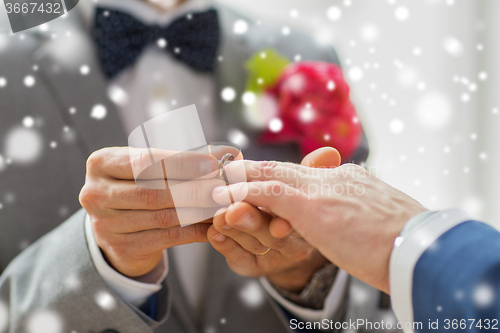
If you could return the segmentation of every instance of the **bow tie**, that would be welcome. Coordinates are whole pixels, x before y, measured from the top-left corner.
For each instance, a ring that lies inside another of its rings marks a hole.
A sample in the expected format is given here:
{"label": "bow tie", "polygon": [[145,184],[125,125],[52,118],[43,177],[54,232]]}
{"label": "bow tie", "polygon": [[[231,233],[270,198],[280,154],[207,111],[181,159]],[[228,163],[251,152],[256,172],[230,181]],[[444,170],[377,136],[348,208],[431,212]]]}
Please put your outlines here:
{"label": "bow tie", "polygon": [[124,69],[135,63],[143,49],[150,44],[156,43],[158,47],[167,49],[177,59],[185,63],[195,70],[201,72],[212,72],[215,66],[215,62],[219,40],[219,26],[217,13],[214,8],[204,12],[191,13],[176,19],[169,25],[165,27],[154,25],[147,25],[139,21],[130,15],[119,11],[98,7],[96,11],[95,22],[93,30],[93,36],[97,46],[98,52],[104,71],[108,78],[114,77]]}

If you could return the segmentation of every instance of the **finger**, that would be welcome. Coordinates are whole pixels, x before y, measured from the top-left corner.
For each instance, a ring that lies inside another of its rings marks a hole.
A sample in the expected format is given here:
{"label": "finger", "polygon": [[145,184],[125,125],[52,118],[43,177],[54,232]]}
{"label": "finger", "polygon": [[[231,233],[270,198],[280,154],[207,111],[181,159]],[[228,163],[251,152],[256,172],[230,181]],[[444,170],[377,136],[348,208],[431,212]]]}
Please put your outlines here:
{"label": "finger", "polygon": [[265,245],[259,240],[253,236],[247,233],[241,231],[232,227],[226,223],[228,214],[232,209],[223,214],[219,215],[213,219],[214,227],[217,231],[233,240],[237,243],[243,248],[249,252],[257,255],[265,252],[271,247],[269,246]]}
{"label": "finger", "polygon": [[180,226],[164,229],[149,230],[126,235],[127,244],[130,246],[132,244],[142,244],[146,252],[151,253],[172,247],[193,243],[199,243],[208,242],[207,232],[211,225],[209,224],[196,224],[184,227]]}
{"label": "finger", "polygon": [[228,186],[223,186],[215,188],[212,194],[214,201],[225,206],[232,204],[227,200],[229,191],[234,197],[245,198],[242,200],[256,207],[264,207],[271,211],[273,215],[277,215],[289,221],[293,220],[307,220],[306,211],[304,208],[307,203],[308,198],[303,192],[293,187],[277,181],[269,181],[265,182],[256,182],[232,184]]}
{"label": "finger", "polygon": [[216,208],[182,208],[180,209],[142,210],[112,210],[106,219],[97,219],[93,222],[94,230],[98,229],[104,232],[108,232],[120,234],[126,234],[155,229],[166,229],[188,224],[185,215],[190,214],[189,220],[201,223],[212,223],[212,217],[214,216]]}
{"label": "finger", "polygon": [[[257,254],[265,252],[269,248],[276,250],[285,255],[293,254],[305,241],[284,237],[279,239],[272,236],[269,231],[269,223],[274,217],[254,207],[247,203],[243,202],[234,205],[234,207],[227,212],[225,220],[221,223],[214,220],[214,225],[219,231],[232,238],[250,252]],[[218,228],[222,226],[222,231]]]}
{"label": "finger", "polygon": [[279,217],[275,217],[272,221],[270,221],[269,227],[269,231],[272,236],[276,238],[282,238],[287,236],[293,231],[292,227],[288,221],[283,219]]}
{"label": "finger", "polygon": [[177,227],[166,229],[162,229],[150,230],[127,234],[113,234],[111,238],[109,237],[104,241],[96,234],[96,241],[99,246],[112,254],[112,257],[130,260],[136,258],[143,258],[168,248],[185,244],[200,242],[208,242],[207,231],[210,226],[209,224],[197,224],[192,226],[182,227]]}
{"label": "finger", "polygon": [[232,239],[219,232],[212,226],[208,230],[207,235],[209,242],[214,248],[216,250],[224,256],[228,262],[237,267],[240,274],[245,274],[258,275],[258,272],[254,272],[258,268],[257,262],[258,258],[253,254],[243,248],[242,246]]}
{"label": "finger", "polygon": [[87,163],[89,171],[92,173],[99,172],[113,178],[126,180],[139,179],[145,180],[152,179],[195,179],[201,177],[218,170],[218,160],[212,156],[202,153],[189,151],[183,152],[174,152],[155,149],[143,149],[124,147],[117,148],[108,148],[100,150],[92,154]]}
{"label": "finger", "polygon": [[139,186],[133,181],[128,181],[108,180],[99,192],[97,200],[105,207],[110,209],[139,210],[145,209],[150,210],[156,210],[170,208],[174,208],[193,207],[197,208],[220,207],[212,198],[213,189],[224,184],[223,180],[217,179],[206,179],[208,180],[189,181],[185,182],[181,181],[168,181],[168,187],[164,189],[154,189],[155,185],[151,184],[150,188],[146,188]]}
{"label": "finger", "polygon": [[[341,158],[340,154],[336,149],[329,147],[324,147],[310,153],[302,160],[301,165],[309,167],[318,168],[335,168],[341,166]],[[272,236],[278,238],[282,238],[292,233],[293,229],[289,222],[279,217],[275,217],[270,223],[269,230]],[[295,236],[300,236],[295,232]]]}
{"label": "finger", "polygon": [[300,183],[310,175],[310,171],[307,167],[292,163],[286,163],[274,161],[256,161],[244,160],[242,161],[235,161],[226,166],[226,172],[229,174],[237,174],[241,170],[245,170],[246,174],[246,179],[249,181],[256,181],[277,180],[291,185],[295,185]]}
{"label": "finger", "polygon": [[302,160],[301,165],[314,168],[335,168],[341,166],[341,156],[339,152],[335,148],[329,147],[324,147],[314,151],[310,153]]}

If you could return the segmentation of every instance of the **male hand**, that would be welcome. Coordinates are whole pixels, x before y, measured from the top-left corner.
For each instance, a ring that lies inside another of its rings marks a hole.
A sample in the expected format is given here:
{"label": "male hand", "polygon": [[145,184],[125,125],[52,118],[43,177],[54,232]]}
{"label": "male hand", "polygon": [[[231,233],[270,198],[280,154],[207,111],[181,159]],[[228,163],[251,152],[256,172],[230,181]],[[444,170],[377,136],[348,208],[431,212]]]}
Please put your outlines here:
{"label": "male hand", "polygon": [[[208,219],[203,223],[181,227],[176,210],[185,209],[195,218],[199,216],[198,221],[204,220],[206,216],[211,216],[220,206],[213,201],[211,194],[214,187],[224,184],[223,180],[213,179],[192,180],[206,175],[218,169],[218,159],[227,151],[219,150],[214,153],[215,158],[211,155],[193,152],[177,153],[159,150],[144,150],[125,147],[123,148],[106,148],[93,153],[88,160],[86,182],[80,194],[80,202],[90,216],[96,240],[106,259],[116,270],[129,277],[136,277],[144,275],[156,267],[162,257],[162,250],[178,245],[196,242],[207,242],[207,231],[212,220]],[[170,187],[177,184],[175,207]],[[140,182],[136,182],[137,172],[146,170],[141,176]],[[157,161],[162,161],[152,165],[151,158]]]}
{"label": "male hand", "polygon": [[261,172],[247,172],[248,180],[256,182],[234,184],[227,187],[216,188],[213,194],[214,200],[222,204],[226,201],[222,196],[229,188],[233,194],[247,193],[245,202],[257,207],[263,207],[276,216],[275,220],[285,220],[291,223],[294,229],[333,263],[359,279],[389,294],[389,261],[395,239],[400,233],[405,223],[412,217],[426,210],[423,206],[408,196],[371,175],[362,167],[350,163],[335,169],[315,170],[307,167],[273,162],[262,162],[244,161],[247,170],[257,170]]}
{"label": "male hand", "polygon": [[[307,284],[315,272],[320,269],[329,261],[310,244],[295,233],[291,234],[291,228],[287,221],[280,219],[245,202],[232,205],[225,213],[218,215],[214,218],[213,226],[208,229],[208,237],[213,247],[226,257],[227,262],[231,269],[238,274],[251,277],[264,276],[272,283],[279,287],[292,292],[300,292]],[[340,155],[334,148],[324,148],[304,158],[302,165],[318,167],[338,167],[340,163]],[[270,222],[274,220],[274,229],[270,230]]]}

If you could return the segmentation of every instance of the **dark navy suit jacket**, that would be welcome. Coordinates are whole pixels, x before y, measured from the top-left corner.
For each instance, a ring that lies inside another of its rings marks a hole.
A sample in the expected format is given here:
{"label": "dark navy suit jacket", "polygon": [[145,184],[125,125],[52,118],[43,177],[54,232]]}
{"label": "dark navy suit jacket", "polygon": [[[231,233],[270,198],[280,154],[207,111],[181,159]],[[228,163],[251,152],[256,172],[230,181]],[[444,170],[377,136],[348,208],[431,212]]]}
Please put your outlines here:
{"label": "dark navy suit jacket", "polygon": [[[467,221],[452,228],[440,236],[424,253],[418,261],[414,269],[412,294],[413,300],[414,321],[423,323],[420,331],[427,332],[500,332],[500,233],[488,225],[475,221]],[[432,327],[439,329],[432,329],[428,326],[432,323]]]}

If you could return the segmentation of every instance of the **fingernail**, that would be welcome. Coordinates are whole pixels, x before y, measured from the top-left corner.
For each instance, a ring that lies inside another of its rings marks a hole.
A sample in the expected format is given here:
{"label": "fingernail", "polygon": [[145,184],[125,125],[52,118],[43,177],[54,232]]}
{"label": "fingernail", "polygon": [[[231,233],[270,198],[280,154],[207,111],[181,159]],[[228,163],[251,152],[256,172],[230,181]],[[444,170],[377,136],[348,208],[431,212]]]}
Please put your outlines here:
{"label": "fingernail", "polygon": [[227,224],[221,228],[226,231],[231,231],[233,228]]}
{"label": "fingernail", "polygon": [[251,214],[250,213],[246,213],[245,215],[238,220],[235,224],[236,227],[244,229],[249,228],[250,228],[253,222],[253,219]]}
{"label": "fingernail", "polygon": [[224,242],[227,238],[226,236],[220,233],[217,234],[217,235],[212,238],[212,240],[213,240],[220,243]]}

